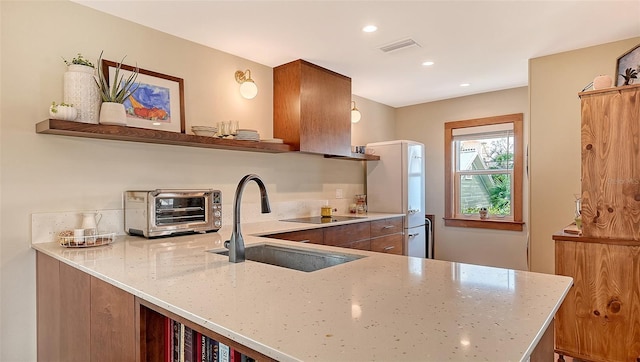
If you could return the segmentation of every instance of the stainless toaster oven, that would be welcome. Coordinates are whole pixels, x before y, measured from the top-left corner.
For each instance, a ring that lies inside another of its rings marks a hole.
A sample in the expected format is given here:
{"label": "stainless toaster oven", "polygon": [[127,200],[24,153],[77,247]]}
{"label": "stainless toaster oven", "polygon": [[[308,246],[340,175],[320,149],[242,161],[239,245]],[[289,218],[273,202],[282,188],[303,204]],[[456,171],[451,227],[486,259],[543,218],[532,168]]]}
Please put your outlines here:
{"label": "stainless toaster oven", "polygon": [[149,237],[165,236],[175,234],[216,231],[222,227],[222,218],[221,191],[209,189],[197,190],[158,189],[142,191],[126,191],[124,197],[125,230],[128,234]]}

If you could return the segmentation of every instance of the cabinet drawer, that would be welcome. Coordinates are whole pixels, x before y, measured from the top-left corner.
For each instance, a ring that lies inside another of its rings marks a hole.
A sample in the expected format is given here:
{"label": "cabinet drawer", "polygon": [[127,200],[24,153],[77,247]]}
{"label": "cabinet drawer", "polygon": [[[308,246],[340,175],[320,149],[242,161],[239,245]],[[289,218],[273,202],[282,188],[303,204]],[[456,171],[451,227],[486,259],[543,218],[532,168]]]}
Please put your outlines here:
{"label": "cabinet drawer", "polygon": [[279,239],[284,240],[303,242],[307,242],[315,244],[324,244],[323,239],[323,229],[310,229],[308,230],[302,230],[298,231],[266,235],[266,237]]}
{"label": "cabinet drawer", "polygon": [[389,235],[375,238],[371,239],[371,251],[388,253],[393,254],[403,255],[403,233],[396,233],[398,234]]}
{"label": "cabinet drawer", "polygon": [[381,220],[371,221],[371,237],[375,237],[397,233],[401,232],[403,227],[403,217],[393,218],[385,219]]}
{"label": "cabinet drawer", "polygon": [[358,223],[329,227],[324,230],[324,242],[326,245],[337,246],[342,246],[357,241],[370,238],[370,222],[360,222]]}
{"label": "cabinet drawer", "polygon": [[360,250],[367,250],[367,251],[371,250],[371,243],[370,239],[364,239],[366,240],[362,240],[351,242],[352,243],[343,244],[341,247]]}

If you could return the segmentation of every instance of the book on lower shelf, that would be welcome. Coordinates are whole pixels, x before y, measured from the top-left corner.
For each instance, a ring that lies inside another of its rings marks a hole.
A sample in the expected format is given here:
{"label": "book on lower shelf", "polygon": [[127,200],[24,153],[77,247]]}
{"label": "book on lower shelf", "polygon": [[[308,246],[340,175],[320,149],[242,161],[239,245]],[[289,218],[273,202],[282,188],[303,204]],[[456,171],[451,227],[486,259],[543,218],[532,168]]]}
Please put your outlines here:
{"label": "book on lower shelf", "polygon": [[232,347],[193,330],[181,323],[167,317],[165,325],[165,334],[166,338],[165,345],[165,362],[255,362],[254,359],[243,354],[236,350]]}
{"label": "book on lower shelf", "polygon": [[177,321],[172,321],[172,333],[171,346],[172,346],[171,353],[171,362],[180,362],[180,351],[179,347],[180,343],[180,323],[176,322]]}
{"label": "book on lower shelf", "polygon": [[229,346],[225,345],[224,343],[218,342],[218,344],[219,362],[230,362],[230,353]]}

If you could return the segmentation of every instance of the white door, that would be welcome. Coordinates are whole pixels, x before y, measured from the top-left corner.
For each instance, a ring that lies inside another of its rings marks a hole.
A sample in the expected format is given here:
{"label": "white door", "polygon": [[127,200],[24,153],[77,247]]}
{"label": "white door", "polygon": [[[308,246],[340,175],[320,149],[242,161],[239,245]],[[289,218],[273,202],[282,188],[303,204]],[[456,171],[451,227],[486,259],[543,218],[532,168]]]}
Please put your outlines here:
{"label": "white door", "polygon": [[380,156],[381,160],[367,162],[367,194],[368,210],[372,212],[399,213],[405,213],[407,209],[404,209],[406,203],[403,194],[405,192],[403,171],[402,150],[401,143],[390,143],[368,144],[367,147],[373,150]]}
{"label": "white door", "polygon": [[415,257],[426,258],[427,254],[426,241],[426,233],[424,225],[416,227],[413,228],[405,229],[405,244],[407,248],[407,255]]}
{"label": "white door", "polygon": [[406,209],[407,216],[405,228],[410,228],[423,225],[425,224],[425,178],[424,155],[424,145],[417,143],[407,143],[403,153],[406,152],[403,156],[403,161],[405,168],[406,175],[405,175],[406,193],[403,198],[407,202]]}

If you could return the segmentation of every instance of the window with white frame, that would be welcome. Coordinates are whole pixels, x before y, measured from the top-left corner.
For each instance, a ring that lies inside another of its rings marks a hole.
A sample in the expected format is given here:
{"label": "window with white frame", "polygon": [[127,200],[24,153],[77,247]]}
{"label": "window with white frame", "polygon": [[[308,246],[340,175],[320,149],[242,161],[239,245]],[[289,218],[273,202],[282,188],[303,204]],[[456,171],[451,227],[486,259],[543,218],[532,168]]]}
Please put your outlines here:
{"label": "window with white frame", "polygon": [[522,230],[522,172],[523,168],[522,145],[522,114],[509,115],[445,123],[445,192],[446,196],[445,213],[445,225],[450,226],[487,228],[511,230]]}

